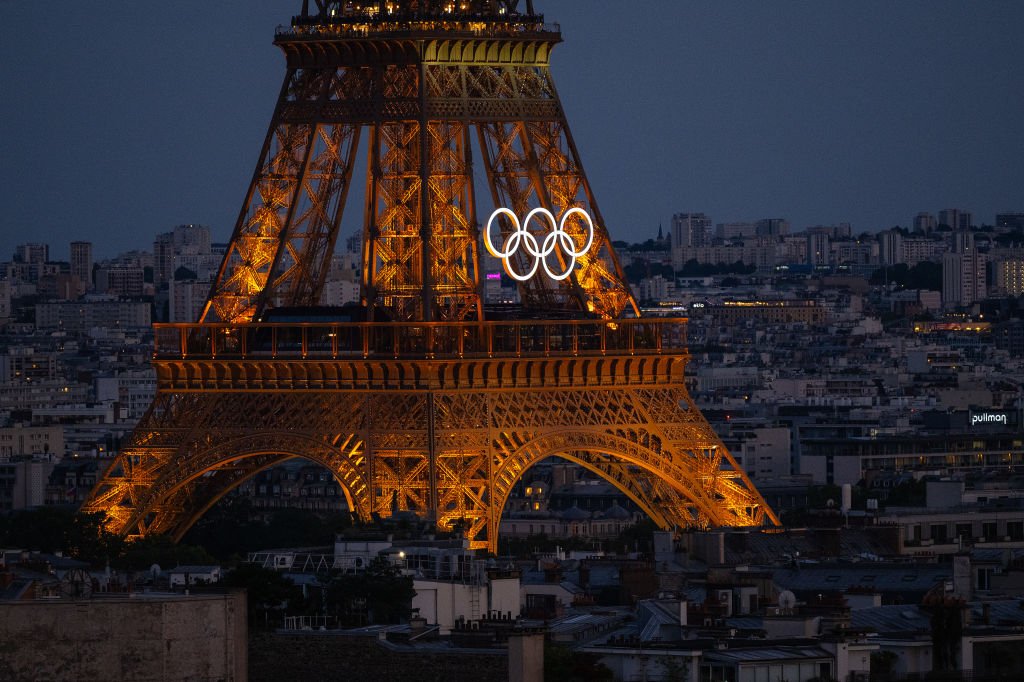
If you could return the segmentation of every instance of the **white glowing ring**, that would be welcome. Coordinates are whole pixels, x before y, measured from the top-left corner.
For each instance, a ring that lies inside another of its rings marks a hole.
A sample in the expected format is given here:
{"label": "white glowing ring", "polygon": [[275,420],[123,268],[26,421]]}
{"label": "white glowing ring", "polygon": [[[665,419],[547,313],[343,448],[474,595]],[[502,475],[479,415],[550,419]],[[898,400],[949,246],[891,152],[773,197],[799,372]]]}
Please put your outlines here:
{"label": "white glowing ring", "polygon": [[[575,266],[577,258],[581,257],[588,253],[594,241],[595,232],[592,220],[587,212],[578,207],[572,208],[565,212],[560,223],[556,222],[554,215],[548,210],[542,207],[531,210],[521,225],[514,212],[506,208],[498,208],[491,215],[484,233],[484,244],[488,252],[494,257],[502,260],[507,274],[517,281],[524,282],[530,279],[536,274],[538,267],[542,266],[549,277],[557,282],[568,278]],[[575,241],[565,230],[566,221],[574,214],[580,214],[585,221],[588,229],[588,238],[582,249],[576,249]],[[510,219],[515,229],[505,240],[500,251],[494,245],[491,239],[491,229],[495,218],[500,215],[505,215]],[[534,258],[533,264],[527,273],[521,275],[512,269],[510,259],[522,245],[526,253]],[[539,245],[536,236],[526,229],[535,216],[544,216],[553,230],[543,238],[543,242]],[[561,273],[552,272],[546,259],[557,248],[570,259],[565,272]]]}

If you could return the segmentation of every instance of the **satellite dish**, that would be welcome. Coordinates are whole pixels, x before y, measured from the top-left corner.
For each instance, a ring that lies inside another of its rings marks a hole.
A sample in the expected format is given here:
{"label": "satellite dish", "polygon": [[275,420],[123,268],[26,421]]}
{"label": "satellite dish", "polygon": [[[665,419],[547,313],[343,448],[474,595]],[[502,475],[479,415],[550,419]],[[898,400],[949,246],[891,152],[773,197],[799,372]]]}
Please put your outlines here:
{"label": "satellite dish", "polygon": [[778,606],[782,609],[789,610],[795,607],[796,603],[796,598],[793,592],[784,589],[778,596]]}

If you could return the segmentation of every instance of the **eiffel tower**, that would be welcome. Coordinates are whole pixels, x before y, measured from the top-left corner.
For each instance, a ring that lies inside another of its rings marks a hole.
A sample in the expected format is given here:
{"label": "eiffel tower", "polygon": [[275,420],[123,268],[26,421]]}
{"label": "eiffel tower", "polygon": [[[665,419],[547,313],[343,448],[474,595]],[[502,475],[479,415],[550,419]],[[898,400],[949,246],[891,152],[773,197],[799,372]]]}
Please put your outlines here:
{"label": "eiffel tower", "polygon": [[[561,40],[560,29],[517,0],[392,0],[348,2],[304,0],[300,12],[274,39],[286,56],[287,71],[266,139],[222,265],[197,324],[155,324],[154,359],[158,388],[154,403],[82,509],[107,513],[109,528],[130,537],[163,532],[177,539],[222,496],[260,470],[299,456],[332,470],[353,513],[365,520],[409,510],[445,529],[462,529],[473,547],[496,551],[499,519],[514,485],[530,466],[553,455],[574,462],[612,483],[662,527],[760,526],[778,521],[704,418],[685,389],[686,319],[642,317],[619,265],[576,149],[548,66],[552,50]],[[360,305],[329,309],[319,306],[363,136],[366,140]],[[481,241],[517,282],[520,305],[484,306],[485,263]],[[482,166],[495,212],[485,222],[477,212],[474,161]]]}

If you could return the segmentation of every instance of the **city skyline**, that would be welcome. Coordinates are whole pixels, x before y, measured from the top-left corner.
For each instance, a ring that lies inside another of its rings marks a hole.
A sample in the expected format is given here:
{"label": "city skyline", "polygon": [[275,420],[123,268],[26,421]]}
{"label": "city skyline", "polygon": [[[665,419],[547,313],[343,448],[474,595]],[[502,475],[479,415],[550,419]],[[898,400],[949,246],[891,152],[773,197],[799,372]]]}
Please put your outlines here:
{"label": "city skyline", "polygon": [[[996,212],[1021,210],[1024,131],[1011,117],[1024,101],[1020,87],[1024,69],[1014,57],[1014,31],[1024,17],[1024,8],[1008,2],[977,6],[921,2],[763,6],[738,3],[710,6],[658,2],[624,22],[618,2],[573,3],[537,0],[548,21],[561,23],[565,44],[555,50],[552,66],[596,198],[614,240],[639,241],[650,237],[677,212],[703,211],[717,223],[783,216],[796,228],[849,221],[855,233],[909,225],[915,213],[953,207],[972,211],[978,223],[990,223]],[[22,96],[7,98],[0,108],[9,157],[0,174],[8,209],[0,230],[7,242],[48,241],[56,258],[66,258],[69,241],[82,238],[97,243],[97,258],[134,248],[151,248],[153,235],[185,222],[210,225],[215,242],[229,239],[284,70],[282,57],[270,43],[275,24],[286,24],[299,3],[265,1],[244,4],[183,2],[170,7],[121,6],[104,12],[60,2],[59,21],[52,18],[53,6],[1,2],[0,54],[9,66],[0,76],[0,87]],[[345,235],[355,230],[362,213],[351,209],[345,219]]]}

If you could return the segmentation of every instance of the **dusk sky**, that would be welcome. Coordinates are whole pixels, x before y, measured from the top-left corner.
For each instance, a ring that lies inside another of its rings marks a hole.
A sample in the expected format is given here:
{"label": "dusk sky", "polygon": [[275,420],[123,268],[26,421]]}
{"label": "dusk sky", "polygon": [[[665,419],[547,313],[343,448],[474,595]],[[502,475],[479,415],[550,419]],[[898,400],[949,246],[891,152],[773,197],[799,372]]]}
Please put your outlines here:
{"label": "dusk sky", "polygon": [[[715,223],[784,216],[796,228],[849,221],[858,232],[909,224],[915,212],[953,207],[970,210],[978,223],[992,223],[996,211],[1024,211],[1024,1],[822,0],[797,2],[534,0],[549,21],[561,23],[564,43],[553,52],[553,72],[584,166],[613,239],[643,240],[676,212],[704,211]],[[69,240],[91,240],[99,258],[132,248],[151,248],[154,234],[188,222],[210,225],[215,242],[228,240],[266,132],[284,73],[283,57],[271,43],[275,26],[288,23],[301,0],[43,2],[0,0],[0,195],[5,209],[0,220],[0,259],[7,259],[17,242],[47,241],[55,258],[67,258]],[[345,223],[348,234],[362,217],[361,191],[352,191]]]}

